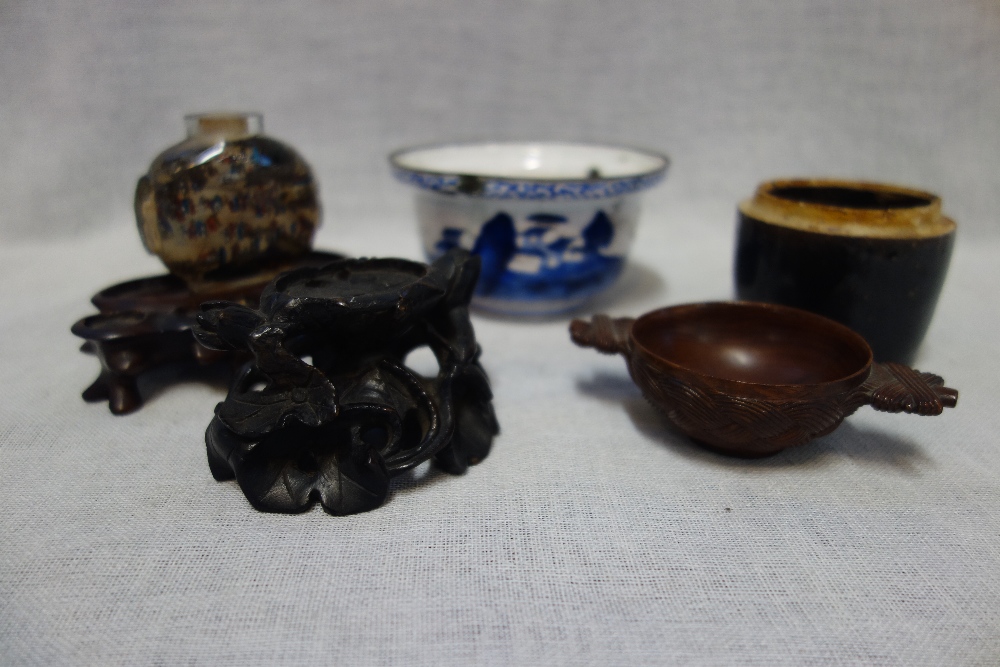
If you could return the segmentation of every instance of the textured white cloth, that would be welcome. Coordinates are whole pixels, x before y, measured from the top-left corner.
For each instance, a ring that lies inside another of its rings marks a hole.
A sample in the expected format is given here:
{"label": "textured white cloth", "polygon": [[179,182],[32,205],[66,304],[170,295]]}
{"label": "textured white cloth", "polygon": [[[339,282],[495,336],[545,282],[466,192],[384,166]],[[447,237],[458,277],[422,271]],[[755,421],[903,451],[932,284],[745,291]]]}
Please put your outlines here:
{"label": "textured white cloth", "polygon": [[[8,91],[0,103],[4,137],[0,144],[0,275],[5,295],[0,326],[0,664],[133,665],[405,664],[410,665],[989,665],[1000,658],[1000,451],[996,448],[1000,255],[1000,8],[990,2],[517,2],[181,3],[72,3],[10,2],[0,7],[0,73]],[[180,137],[182,112],[221,107],[262,109],[267,132],[300,148],[317,170],[327,217],[316,245],[354,255],[420,256],[407,190],[389,180],[383,154],[403,144],[477,136],[603,139],[664,149],[675,160],[664,186],[649,194],[633,257],[622,283],[586,311],[634,315],[662,305],[730,297],[734,207],[761,180],[780,175],[834,175],[900,182],[937,191],[961,228],[951,272],[917,366],[941,374],[962,393],[958,407],[932,419],[862,410],[829,437],[769,459],[742,462],[708,453],[670,432],[628,379],[623,361],[569,344],[566,318],[536,321],[474,316],[502,430],[488,459],[459,478],[425,469],[397,481],[385,507],[353,517],[270,515],[253,511],[235,484],[211,479],[202,435],[224,390],[171,370],[145,381],[146,407],[125,418],[79,399],[99,367],[68,331],[99,287],[163,269],[142,251],[131,221],[131,186],[156,152]]]}

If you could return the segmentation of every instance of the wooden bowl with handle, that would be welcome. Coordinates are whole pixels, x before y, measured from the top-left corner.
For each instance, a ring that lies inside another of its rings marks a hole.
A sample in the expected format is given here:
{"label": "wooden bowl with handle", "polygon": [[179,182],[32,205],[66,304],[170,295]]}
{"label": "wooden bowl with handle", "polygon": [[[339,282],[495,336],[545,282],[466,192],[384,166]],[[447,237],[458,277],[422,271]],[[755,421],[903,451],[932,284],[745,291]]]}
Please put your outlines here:
{"label": "wooden bowl with handle", "polygon": [[848,416],[867,403],[879,411],[934,415],[956,405],[958,391],[944,386],[943,378],[894,363],[874,363],[871,348],[859,334],[827,318],[789,307],[751,302],[716,302],[675,306],[649,312],[636,319],[595,315],[590,321],[574,320],[569,327],[575,344],[624,357],[632,377],[647,399],[662,411],[674,426],[707,448],[739,457],[764,457],[831,432]]}

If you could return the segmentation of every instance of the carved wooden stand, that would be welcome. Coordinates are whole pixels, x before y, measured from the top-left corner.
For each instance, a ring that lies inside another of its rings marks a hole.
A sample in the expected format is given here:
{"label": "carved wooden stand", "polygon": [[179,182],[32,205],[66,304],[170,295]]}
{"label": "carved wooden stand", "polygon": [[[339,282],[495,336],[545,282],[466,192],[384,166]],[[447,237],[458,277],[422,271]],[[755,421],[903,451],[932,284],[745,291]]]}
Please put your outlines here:
{"label": "carved wooden stand", "polygon": [[[143,400],[137,386],[137,377],[163,365],[196,361],[202,367],[226,361],[235,365],[249,358],[248,354],[209,350],[195,342],[191,332],[200,303],[209,299],[227,299],[242,303],[255,303],[263,289],[274,276],[274,270],[244,276],[194,291],[179,277],[169,274],[128,281],[101,290],[91,300],[100,312],[82,319],[73,325],[72,332],[86,341],[81,349],[98,357],[102,367],[100,375],[83,393],[84,400],[90,402],[107,400],[111,412],[118,415],[129,413],[141,408]],[[287,268],[320,265],[343,257],[335,253],[311,252]]]}
{"label": "carved wooden stand", "polygon": [[[317,501],[331,514],[346,515],[380,507],[388,494],[389,478],[430,459],[447,472],[459,474],[488,455],[497,428],[487,376],[478,362],[479,352],[467,309],[479,272],[479,259],[462,250],[452,250],[430,266],[398,259],[341,260],[319,268],[304,268],[281,275],[263,291],[258,311],[232,302],[205,303],[194,332],[199,343],[214,350],[252,353],[253,361],[244,366],[208,428],[206,440],[210,469],[217,480],[235,479],[252,505],[259,510],[290,513],[305,511]],[[431,349],[440,367],[436,377],[423,377],[404,365],[408,353],[425,345]]]}

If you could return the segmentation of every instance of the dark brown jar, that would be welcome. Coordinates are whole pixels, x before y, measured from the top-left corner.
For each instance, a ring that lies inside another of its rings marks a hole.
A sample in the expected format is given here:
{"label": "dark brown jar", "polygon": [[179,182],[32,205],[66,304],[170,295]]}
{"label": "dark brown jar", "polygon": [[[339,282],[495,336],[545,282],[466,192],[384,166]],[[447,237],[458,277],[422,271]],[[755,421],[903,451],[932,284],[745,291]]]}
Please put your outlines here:
{"label": "dark brown jar", "polygon": [[911,364],[928,327],[943,285],[954,242],[956,223],[941,214],[941,200],[931,193],[890,185],[851,181],[802,179],[769,181],[759,186],[753,198],[740,203],[735,266],[736,293],[739,299],[783,304],[812,311],[843,323],[861,334],[871,346],[876,360]]}

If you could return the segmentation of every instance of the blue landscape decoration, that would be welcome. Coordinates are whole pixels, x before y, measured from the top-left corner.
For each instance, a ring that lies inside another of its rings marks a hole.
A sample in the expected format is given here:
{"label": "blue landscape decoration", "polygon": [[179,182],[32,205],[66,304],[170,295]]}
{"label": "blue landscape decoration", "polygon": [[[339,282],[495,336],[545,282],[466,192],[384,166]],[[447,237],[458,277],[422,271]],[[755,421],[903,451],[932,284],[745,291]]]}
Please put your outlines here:
{"label": "blue landscape decoration", "polygon": [[[602,253],[614,240],[614,225],[605,212],[599,210],[578,236],[562,234],[547,242],[543,239],[554,228],[560,227],[567,221],[564,216],[544,213],[530,214],[526,219],[534,224],[519,233],[512,216],[504,212],[497,213],[482,226],[471,250],[481,258],[482,269],[475,293],[480,296],[526,300],[550,300],[586,297],[603,289],[617,278],[623,267],[623,258]],[[439,254],[459,245],[462,229],[445,228],[434,248]],[[510,266],[517,255],[537,258],[535,270],[525,270],[523,261],[517,269]]]}

